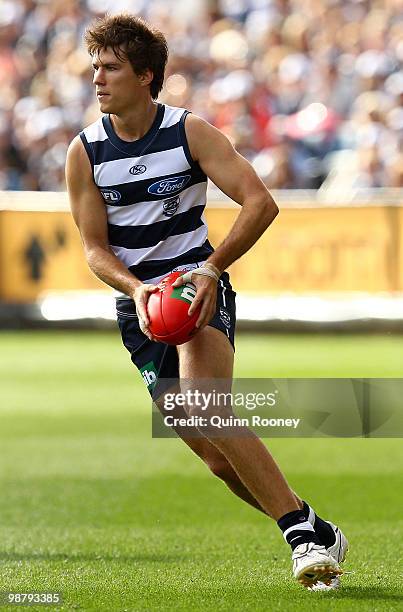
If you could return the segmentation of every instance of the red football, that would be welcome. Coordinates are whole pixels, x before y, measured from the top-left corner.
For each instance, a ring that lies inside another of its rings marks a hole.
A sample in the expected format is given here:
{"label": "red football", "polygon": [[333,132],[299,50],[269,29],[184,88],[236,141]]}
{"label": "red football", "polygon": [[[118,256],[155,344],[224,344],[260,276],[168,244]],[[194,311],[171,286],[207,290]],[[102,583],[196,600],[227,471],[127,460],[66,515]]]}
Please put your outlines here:
{"label": "red football", "polygon": [[149,328],[155,339],[166,344],[177,345],[185,343],[190,339],[201,310],[200,305],[190,317],[188,311],[196,294],[196,287],[191,283],[187,283],[179,287],[171,287],[175,280],[184,273],[184,271],[173,272],[160,281],[158,287],[158,291],[150,295],[147,306],[150,323]]}

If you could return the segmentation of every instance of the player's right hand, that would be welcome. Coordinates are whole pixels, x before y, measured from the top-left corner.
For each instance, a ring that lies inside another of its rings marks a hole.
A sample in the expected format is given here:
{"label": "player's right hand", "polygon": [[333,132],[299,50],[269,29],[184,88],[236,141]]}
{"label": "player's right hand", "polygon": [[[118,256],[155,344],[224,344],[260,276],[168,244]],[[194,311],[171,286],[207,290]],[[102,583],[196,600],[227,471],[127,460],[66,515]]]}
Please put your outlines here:
{"label": "player's right hand", "polygon": [[150,322],[147,310],[147,304],[150,294],[158,290],[157,286],[153,284],[145,284],[143,283],[137,287],[132,295],[134,301],[136,306],[136,311],[138,316],[140,329],[151,341],[156,341],[149,330],[149,326]]}

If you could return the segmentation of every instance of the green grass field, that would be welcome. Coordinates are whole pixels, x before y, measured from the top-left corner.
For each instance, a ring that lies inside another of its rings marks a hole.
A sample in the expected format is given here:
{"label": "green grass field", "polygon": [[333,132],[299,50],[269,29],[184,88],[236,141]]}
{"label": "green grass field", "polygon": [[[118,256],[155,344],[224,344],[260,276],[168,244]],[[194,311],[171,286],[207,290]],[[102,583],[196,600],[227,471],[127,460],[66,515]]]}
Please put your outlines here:
{"label": "green grass field", "polygon": [[[401,569],[403,457],[401,440],[350,439],[276,440],[267,443],[285,471],[292,487],[315,506],[319,514],[341,524],[351,543],[342,590],[330,593],[309,593],[293,581],[290,571],[290,554],[276,525],[233,496],[178,439],[151,439],[151,411],[145,387],[135,371],[117,334],[95,332],[12,332],[0,334],[1,355],[0,589],[14,591],[62,591],[65,602],[58,610],[130,611],[191,610],[315,611],[402,610]],[[402,376],[403,337],[381,336],[239,336],[236,369],[237,376],[357,376]],[[0,609],[15,610],[15,605]]]}

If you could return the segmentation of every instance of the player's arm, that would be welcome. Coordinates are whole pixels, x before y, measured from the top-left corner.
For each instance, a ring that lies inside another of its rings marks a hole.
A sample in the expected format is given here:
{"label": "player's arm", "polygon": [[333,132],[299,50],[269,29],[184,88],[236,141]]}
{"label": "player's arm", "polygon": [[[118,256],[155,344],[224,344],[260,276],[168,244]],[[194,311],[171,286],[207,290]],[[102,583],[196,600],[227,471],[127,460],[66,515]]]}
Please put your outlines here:
{"label": "player's arm", "polygon": [[[197,161],[208,177],[228,196],[242,206],[240,213],[225,239],[205,262],[212,265],[213,270],[217,276],[252,247],[278,214],[278,208],[267,189],[247,160],[237,153],[229,141],[221,132],[199,117],[189,114],[186,119],[185,126],[186,134],[192,158]],[[203,304],[196,327],[203,328],[210,321],[215,311],[217,286],[215,281],[208,277],[192,274],[192,280],[197,288],[197,294],[189,310],[191,315],[198,305]],[[179,280],[174,285],[180,285],[185,279]]]}
{"label": "player's arm", "polygon": [[186,120],[185,127],[190,151],[194,160],[198,162],[204,172],[214,182],[216,186],[233,200],[242,206],[240,213],[225,239],[217,248],[207,261],[215,266],[222,272],[235,261],[250,249],[273,221],[279,211],[269,192],[249,162],[236,151],[225,135],[217,129],[199,117],[189,114]]}
{"label": "player's arm", "polygon": [[[80,232],[88,265],[97,277],[110,286],[132,297],[135,301],[140,320],[148,327],[149,322],[146,309],[146,304],[149,293],[155,290],[155,286],[144,284],[132,274],[116,256],[110,248],[108,240],[107,219],[105,204],[101,195],[93,180],[91,166],[86,152],[80,138],[76,137],[69,146],[66,163],[66,180],[71,209],[74,220]],[[151,335],[146,328],[142,330],[152,339]]]}

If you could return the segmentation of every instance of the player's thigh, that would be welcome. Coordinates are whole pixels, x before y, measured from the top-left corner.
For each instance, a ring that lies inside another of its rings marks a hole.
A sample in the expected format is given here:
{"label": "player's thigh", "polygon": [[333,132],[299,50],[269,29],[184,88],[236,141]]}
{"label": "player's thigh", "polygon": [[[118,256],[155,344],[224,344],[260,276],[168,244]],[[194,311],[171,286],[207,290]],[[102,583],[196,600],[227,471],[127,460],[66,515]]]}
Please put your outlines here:
{"label": "player's thigh", "polygon": [[208,326],[199,332],[188,342],[182,345],[178,346],[180,378],[209,378],[232,379],[234,355],[234,340],[236,320],[236,295],[231,285],[228,273],[224,272],[219,279],[217,290],[216,310]]}
{"label": "player's thigh", "polygon": [[[234,359],[234,337],[236,316],[235,301],[235,294],[230,284],[228,274],[224,273],[220,280],[217,293],[216,311],[208,326],[201,330],[188,342],[178,347],[180,383],[182,392],[187,393],[192,391],[202,393],[207,397],[213,391],[222,394],[222,398],[231,391]],[[206,416],[206,409],[211,414],[212,409],[215,415],[222,411],[227,412],[229,406],[221,402],[219,406],[215,405],[201,406],[194,404],[186,406],[188,414],[196,416]]]}
{"label": "player's thigh", "polygon": [[215,378],[224,379],[232,379],[234,358],[234,350],[227,336],[221,331],[211,326],[207,326],[199,332],[188,342],[177,347],[179,359],[179,374],[181,379]]}
{"label": "player's thigh", "polygon": [[[141,332],[137,317],[125,318],[120,317],[118,321],[123,343],[131,355],[131,360],[140,372],[151,396],[163,416],[170,415],[178,419],[187,419],[187,414],[183,406],[175,406],[174,410],[167,411],[164,406],[164,397],[167,392],[180,391],[178,375],[178,357],[175,347],[152,342]],[[221,475],[227,472],[228,466],[225,458],[212,443],[208,441],[196,427],[188,426],[184,428],[179,426],[173,428],[179,436],[194,453],[201,458],[214,474]],[[174,384],[177,379],[177,386]]]}

